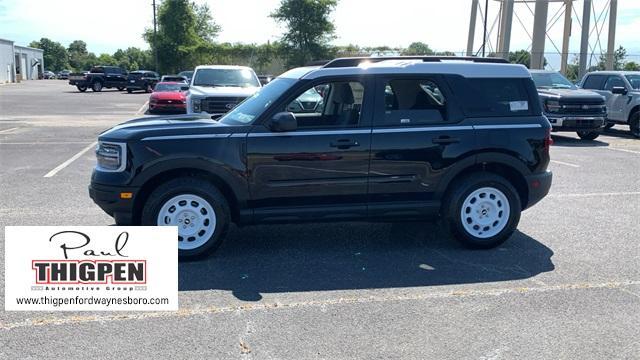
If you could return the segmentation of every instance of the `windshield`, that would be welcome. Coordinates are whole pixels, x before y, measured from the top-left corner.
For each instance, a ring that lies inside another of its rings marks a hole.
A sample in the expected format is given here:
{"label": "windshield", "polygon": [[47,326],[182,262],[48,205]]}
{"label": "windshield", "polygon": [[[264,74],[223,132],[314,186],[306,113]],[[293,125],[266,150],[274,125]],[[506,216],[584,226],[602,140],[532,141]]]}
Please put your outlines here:
{"label": "windshield", "polygon": [[249,97],[237,106],[231,111],[224,115],[219,121],[222,123],[236,125],[250,123],[259,116],[276,100],[296,82],[296,79],[284,78],[279,78],[274,80]]}
{"label": "windshield", "polygon": [[627,75],[625,76],[633,89],[640,90],[640,75]]}
{"label": "windshield", "polygon": [[570,81],[560,74],[555,72],[551,73],[531,73],[532,77],[535,83],[537,88],[549,88],[572,89],[576,89],[575,85],[573,85]]}
{"label": "windshield", "polygon": [[225,87],[259,87],[260,85],[258,80],[252,71],[247,69],[201,69],[196,71],[193,81],[193,86]]}
{"label": "windshield", "polygon": [[154,91],[159,92],[170,92],[181,91],[181,84],[170,84],[158,83],[155,88]]}
{"label": "windshield", "polygon": [[191,78],[193,75],[194,71],[183,71],[178,74],[179,76],[183,76],[189,78]]}

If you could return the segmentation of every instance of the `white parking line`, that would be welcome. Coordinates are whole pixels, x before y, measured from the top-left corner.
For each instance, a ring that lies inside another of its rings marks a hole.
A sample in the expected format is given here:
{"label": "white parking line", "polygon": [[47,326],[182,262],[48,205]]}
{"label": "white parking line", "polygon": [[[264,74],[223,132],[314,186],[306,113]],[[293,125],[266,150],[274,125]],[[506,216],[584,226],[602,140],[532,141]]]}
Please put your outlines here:
{"label": "white parking line", "polygon": [[148,104],[150,102],[147,100],[136,113],[135,115],[142,115],[143,111]]}
{"label": "white parking line", "polygon": [[606,147],[607,149],[617,151],[629,153],[636,154],[640,155],[640,151],[631,150],[619,148],[611,147]]}
{"label": "white parking line", "polygon": [[68,142],[0,142],[0,145],[55,145],[74,144],[87,144],[92,143],[89,141],[72,141]]}
{"label": "white parking line", "polygon": [[0,130],[0,134],[10,133],[11,131],[16,130],[19,128],[17,127],[13,128],[11,128],[3,130]]}
{"label": "white parking line", "polygon": [[622,196],[633,196],[640,195],[640,191],[635,192],[620,192],[598,193],[578,193],[556,194],[551,194],[547,197],[556,198],[569,198],[592,197],[599,197]]}
{"label": "white parking line", "polygon": [[55,168],[53,169],[45,175],[44,176],[45,178],[52,177],[60,171],[69,165],[74,161],[80,157],[89,150],[93,148],[97,145],[97,142],[93,142],[88,146],[72,157]]}
{"label": "white parking line", "polygon": [[558,164],[572,167],[577,168],[581,167],[580,166],[575,164],[565,162],[554,160],[549,160],[553,163],[554,163]]}

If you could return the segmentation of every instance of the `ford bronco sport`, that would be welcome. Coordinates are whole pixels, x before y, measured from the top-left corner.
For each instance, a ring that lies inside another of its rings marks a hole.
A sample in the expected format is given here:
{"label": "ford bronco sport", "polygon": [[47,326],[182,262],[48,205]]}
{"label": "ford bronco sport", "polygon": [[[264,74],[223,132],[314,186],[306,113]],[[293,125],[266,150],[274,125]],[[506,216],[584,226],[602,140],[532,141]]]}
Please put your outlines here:
{"label": "ford bronco sport", "polygon": [[[349,58],[332,60],[323,66],[292,69],[278,77],[217,121],[201,114],[134,119],[101,133],[96,151],[97,161],[89,189],[91,198],[119,224],[168,225],[179,227],[178,249],[181,257],[199,256],[216,248],[223,239],[229,224],[279,223],[354,220],[419,221],[440,215],[453,235],[465,245],[475,248],[493,248],[508,239],[517,227],[521,212],[535,204],[548,193],[553,175],[548,171],[551,123],[543,116],[531,74],[521,65],[503,64],[501,59],[418,57],[392,58]],[[315,99],[312,107],[304,104],[310,99]]]}

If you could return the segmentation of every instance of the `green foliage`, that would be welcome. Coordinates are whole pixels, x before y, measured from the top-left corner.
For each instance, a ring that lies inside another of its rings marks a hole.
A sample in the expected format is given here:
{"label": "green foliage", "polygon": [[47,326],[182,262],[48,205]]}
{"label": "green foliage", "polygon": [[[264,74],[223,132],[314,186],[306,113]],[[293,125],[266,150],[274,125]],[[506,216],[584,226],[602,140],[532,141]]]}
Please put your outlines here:
{"label": "green foliage", "polygon": [[[625,48],[619,45],[619,48],[615,50],[614,55],[614,63],[613,70],[623,70],[625,61],[627,54],[627,52]],[[602,70],[606,70],[606,55],[602,54],[600,57],[598,64],[594,67],[590,67],[589,71]]]}
{"label": "green foliage", "polygon": [[640,71],[640,64],[637,63],[633,61],[629,61],[624,64],[623,70],[628,71]]}
{"label": "green foliage", "polygon": [[187,69],[192,69],[206,58],[213,44],[212,40],[219,30],[219,26],[214,23],[207,5],[198,5],[187,0],[171,0],[162,2],[158,10],[158,29],[155,41],[153,29],[147,29],[143,36],[153,50],[158,52],[159,71],[163,73],[175,73]]}
{"label": "green foliage", "polygon": [[281,39],[283,53],[289,66],[302,66],[314,60],[326,59],[330,53],[329,42],[335,38],[334,34],[335,28],[330,17],[337,4],[337,0],[281,0],[280,5],[270,16],[287,28]]}
{"label": "green foliage", "polygon": [[32,41],[28,46],[44,50],[43,56],[44,66],[47,70],[56,72],[70,68],[69,66],[67,50],[59,42],[55,42],[47,38],[42,38],[38,41]]}
{"label": "green foliage", "polygon": [[420,42],[414,42],[409,45],[410,46],[403,51],[402,50],[402,55],[435,55],[435,53],[427,44]]}
{"label": "green foliage", "polygon": [[154,69],[153,58],[151,52],[147,50],[142,50],[134,47],[130,47],[125,50],[118,49],[113,55],[114,60],[116,65],[121,67],[129,71],[138,70],[150,70]]}
{"label": "green foliage", "polygon": [[[508,58],[507,60],[512,63],[518,64],[522,64],[528,68],[530,68],[531,60],[531,54],[529,51],[525,50],[520,50],[513,52],[509,52]],[[548,63],[546,58],[544,58],[543,61],[545,67]]]}
{"label": "green foliage", "polygon": [[76,40],[71,43],[67,49],[69,56],[69,62],[74,71],[78,71],[89,70],[91,66],[97,65],[97,58],[95,54],[87,52],[87,45],[84,41],[80,40]]}

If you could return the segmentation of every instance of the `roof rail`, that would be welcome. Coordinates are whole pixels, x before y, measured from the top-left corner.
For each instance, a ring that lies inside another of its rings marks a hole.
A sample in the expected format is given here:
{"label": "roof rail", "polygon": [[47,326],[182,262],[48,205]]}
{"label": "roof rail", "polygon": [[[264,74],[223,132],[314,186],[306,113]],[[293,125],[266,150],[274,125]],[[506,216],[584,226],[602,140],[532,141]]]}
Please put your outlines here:
{"label": "roof rail", "polygon": [[357,67],[360,63],[365,62],[375,63],[387,60],[421,60],[424,62],[439,62],[452,60],[457,61],[469,61],[479,63],[510,63],[505,59],[501,58],[481,57],[477,57],[469,56],[465,57],[449,56],[383,56],[381,57],[356,57],[338,58],[330,61],[323,66],[325,68],[352,67]]}

